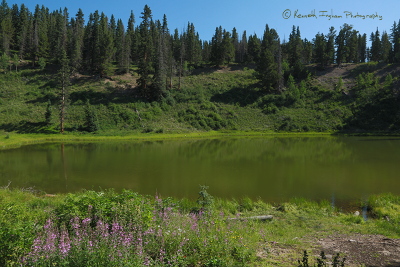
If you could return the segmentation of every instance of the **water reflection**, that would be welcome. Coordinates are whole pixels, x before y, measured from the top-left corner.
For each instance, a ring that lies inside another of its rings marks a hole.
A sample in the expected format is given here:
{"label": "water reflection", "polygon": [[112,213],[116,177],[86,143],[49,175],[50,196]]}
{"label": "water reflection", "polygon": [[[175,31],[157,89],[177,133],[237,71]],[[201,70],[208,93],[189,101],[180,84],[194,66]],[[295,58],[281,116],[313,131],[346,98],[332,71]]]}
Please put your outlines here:
{"label": "water reflection", "polygon": [[96,190],[110,188],[120,189],[125,188],[152,195],[157,192],[163,196],[195,197],[200,185],[208,185],[212,194],[219,197],[236,198],[247,196],[277,203],[297,196],[315,200],[330,199],[332,204],[337,206],[375,193],[388,192],[399,193],[398,169],[400,141],[374,138],[374,142],[363,142],[369,138],[349,137],[272,138],[232,138],[188,140],[176,141],[88,143],[35,145],[6,151],[0,151],[0,186],[7,185],[9,179],[14,187],[35,187],[50,193],[78,191],[83,188]]}

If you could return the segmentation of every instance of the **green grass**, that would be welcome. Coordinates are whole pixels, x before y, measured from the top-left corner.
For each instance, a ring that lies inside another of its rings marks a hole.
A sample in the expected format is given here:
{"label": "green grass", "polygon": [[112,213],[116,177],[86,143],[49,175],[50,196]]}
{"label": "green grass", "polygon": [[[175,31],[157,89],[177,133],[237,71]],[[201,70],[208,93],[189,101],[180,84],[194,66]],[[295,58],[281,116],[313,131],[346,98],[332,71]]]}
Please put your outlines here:
{"label": "green grass", "polygon": [[[253,69],[238,65],[232,65],[227,68],[217,69],[206,67],[194,70],[182,79],[180,91],[178,88],[178,77],[173,78],[173,88],[165,91],[162,99],[151,102],[139,96],[135,81],[137,75],[114,76],[112,81],[89,76],[78,76],[71,78],[71,84],[68,89],[67,114],[65,125],[67,133],[85,133],[87,129],[87,102],[95,115],[98,128],[96,135],[137,135],[141,133],[154,133],[175,134],[192,132],[197,133],[213,130],[232,131],[295,132],[333,132],[337,131],[356,132],[396,132],[398,128],[398,100],[395,95],[382,90],[371,90],[355,94],[351,90],[347,95],[334,92],[329,85],[327,89],[317,81],[317,77],[306,78],[303,83],[304,91],[297,100],[286,91],[280,94],[269,93],[260,88]],[[20,71],[0,74],[0,131],[7,133],[57,133],[59,129],[59,91],[55,74],[49,70],[43,71],[26,68]],[[396,70],[396,66],[369,63],[361,64],[346,74],[346,80],[355,82],[358,75],[368,72],[385,77],[385,72]],[[45,124],[45,114],[49,99],[52,109],[50,124]],[[338,77],[327,77],[326,80],[336,81]],[[380,78],[379,88],[383,86],[384,79]],[[300,80],[295,84],[300,87]]]}
{"label": "green grass", "polygon": [[[99,192],[86,191],[55,196],[29,190],[12,190],[5,187],[0,190],[0,257],[2,266],[16,266],[22,264],[33,264],[37,266],[79,266],[88,265],[95,266],[106,263],[111,266],[136,266],[148,263],[155,265],[206,266],[294,266],[304,250],[313,251],[316,240],[332,234],[381,234],[396,238],[400,236],[397,225],[399,221],[398,215],[399,197],[391,195],[373,196],[368,200],[369,213],[372,217],[365,221],[360,217],[332,208],[328,201],[314,202],[303,199],[295,199],[289,202],[272,204],[246,198],[234,200],[216,199],[211,202],[198,202],[187,199],[160,198],[140,195],[129,190],[117,193],[112,190]],[[258,215],[274,215],[271,221],[237,220],[231,218],[244,218]],[[282,253],[269,253],[280,249]]]}

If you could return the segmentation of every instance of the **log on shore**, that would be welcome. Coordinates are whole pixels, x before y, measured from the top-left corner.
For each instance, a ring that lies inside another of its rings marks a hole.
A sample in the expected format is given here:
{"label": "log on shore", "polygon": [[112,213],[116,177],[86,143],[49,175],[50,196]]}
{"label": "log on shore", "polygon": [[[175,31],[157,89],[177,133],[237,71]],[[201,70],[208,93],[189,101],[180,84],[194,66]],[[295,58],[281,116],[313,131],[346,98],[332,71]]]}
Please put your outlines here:
{"label": "log on shore", "polygon": [[272,220],[273,218],[273,216],[271,215],[262,215],[260,216],[243,217],[228,218],[228,220],[242,220],[240,221],[247,220],[258,220],[263,221]]}

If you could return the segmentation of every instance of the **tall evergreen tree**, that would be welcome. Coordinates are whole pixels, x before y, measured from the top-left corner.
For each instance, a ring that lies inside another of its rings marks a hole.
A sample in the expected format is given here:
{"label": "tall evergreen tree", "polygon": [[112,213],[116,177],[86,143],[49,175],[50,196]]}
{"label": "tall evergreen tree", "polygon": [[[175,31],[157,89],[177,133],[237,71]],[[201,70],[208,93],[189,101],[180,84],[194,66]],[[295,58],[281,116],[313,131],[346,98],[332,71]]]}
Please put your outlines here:
{"label": "tall evergreen tree", "polygon": [[358,52],[359,62],[364,62],[366,61],[366,57],[367,51],[366,52],[367,47],[366,44],[367,40],[367,36],[365,33],[362,35],[359,34],[358,39]]}
{"label": "tall evergreen tree", "polygon": [[281,54],[281,46],[280,42],[279,37],[275,29],[270,29],[268,25],[266,25],[261,46],[261,51],[259,60],[255,63],[257,63],[256,72],[257,70],[256,76],[260,81],[262,87],[270,92],[275,91],[281,91],[281,87],[282,71],[281,63],[282,59]]}
{"label": "tall evergreen tree", "polygon": [[381,44],[382,54],[381,52],[382,61],[388,63],[392,61],[392,57],[391,59],[390,56],[392,53],[392,45],[388,34],[385,30],[382,34],[381,40]]}
{"label": "tall evergreen tree", "polygon": [[375,33],[371,33],[370,39],[371,43],[370,56],[370,60],[373,61],[377,61],[377,62],[381,61],[381,56],[382,50],[381,46],[380,33],[378,29],[377,29]]}
{"label": "tall evergreen tree", "polygon": [[222,59],[224,64],[227,63],[229,64],[231,61],[235,59],[235,50],[234,43],[231,37],[231,35],[229,31],[224,30],[223,35],[221,46]]}
{"label": "tall evergreen tree", "polygon": [[153,23],[151,10],[146,4],[141,16],[143,22],[140,23],[138,31],[139,31],[138,56],[138,72],[140,77],[138,80],[139,87],[142,89],[143,96],[147,97],[151,96],[148,88],[150,81],[150,74],[152,73],[153,43],[152,36],[150,30],[151,24]]}
{"label": "tall evergreen tree", "polygon": [[304,39],[303,42],[303,52],[302,57],[305,65],[306,64],[310,64],[312,61],[312,53],[313,47],[312,42],[306,39]]}
{"label": "tall evergreen tree", "polygon": [[64,133],[65,128],[66,108],[66,101],[68,94],[68,89],[70,76],[69,61],[67,57],[67,54],[65,50],[61,50],[60,68],[58,72],[58,78],[60,85],[61,89],[60,96],[60,133]]}
{"label": "tall evergreen tree", "polygon": [[335,60],[335,47],[336,29],[335,31],[334,27],[330,27],[329,32],[326,37],[327,38],[326,42],[325,59],[325,64],[328,65],[333,64]]}
{"label": "tall evergreen tree", "polygon": [[247,62],[250,63],[254,63],[258,62],[260,58],[261,48],[261,42],[259,38],[258,38],[256,34],[249,36],[248,45],[248,53]]}
{"label": "tall evergreen tree", "polygon": [[289,37],[289,42],[287,43],[288,49],[288,56],[289,66],[294,67],[300,63],[303,63],[303,56],[302,58],[303,52],[303,42],[301,38],[300,31],[299,27],[292,26],[292,31]]}
{"label": "tall evergreen tree", "polygon": [[10,46],[12,45],[14,33],[14,27],[12,18],[12,14],[11,10],[5,0],[3,0],[0,6],[0,31],[1,47],[1,51],[6,54],[9,55]]}
{"label": "tall evergreen tree", "polygon": [[394,22],[394,23],[391,29],[391,33],[390,35],[393,47],[392,58],[393,58],[393,62],[399,63],[400,61],[400,19],[398,23]]}
{"label": "tall evergreen tree", "polygon": [[313,59],[315,63],[316,63],[323,68],[327,65],[326,58],[326,46],[327,44],[326,39],[323,33],[317,33],[314,39],[313,40]]}
{"label": "tall evergreen tree", "polygon": [[223,64],[224,62],[222,50],[222,46],[223,34],[222,26],[218,26],[220,27],[216,27],[215,33],[211,41],[211,61],[213,65],[219,66]]}
{"label": "tall evergreen tree", "polygon": [[129,16],[128,22],[126,34],[127,34],[127,41],[126,45],[129,50],[130,60],[131,62],[135,62],[137,58],[137,36],[135,30],[135,17],[133,11],[131,11],[130,18]]}
{"label": "tall evergreen tree", "polygon": [[84,40],[84,14],[80,8],[74,18],[71,18],[70,26],[69,50],[70,64],[73,70],[76,71],[80,69],[82,65],[83,56]]}
{"label": "tall evergreen tree", "polygon": [[349,35],[348,42],[347,41],[348,50],[348,54],[346,60],[347,62],[354,63],[359,63],[358,46],[358,31],[354,30],[352,30]]}
{"label": "tall evergreen tree", "polygon": [[231,38],[234,49],[234,56],[235,54],[234,60],[235,62],[239,62],[239,36],[235,27],[234,27],[232,31],[232,34]]}
{"label": "tall evergreen tree", "polygon": [[198,65],[201,59],[201,42],[199,38],[199,35],[196,33],[195,28],[193,23],[188,23],[188,25],[186,31],[183,35],[185,46],[185,60],[189,62],[189,64]]}
{"label": "tall evergreen tree", "polygon": [[30,26],[33,25],[30,23],[31,19],[31,14],[24,4],[21,4],[17,25],[18,25],[18,29],[16,32],[16,36],[15,45],[18,50],[19,50],[19,54],[20,58],[24,58],[29,49],[30,40],[29,38],[30,34],[29,33],[31,30]]}
{"label": "tall evergreen tree", "polygon": [[172,56],[169,52],[170,50],[169,37],[169,32],[168,28],[166,15],[164,15],[162,24],[158,40],[157,49],[157,60],[155,66],[155,71],[153,84],[152,97],[153,98],[158,100],[162,95],[164,91],[167,87],[167,78],[170,77],[170,59]]}
{"label": "tall evergreen tree", "polygon": [[335,40],[336,46],[337,47],[336,54],[336,63],[339,65],[347,61],[349,53],[349,49],[350,49],[348,45],[350,35],[353,28],[351,25],[345,23],[341,28]]}
{"label": "tall evergreen tree", "polygon": [[99,39],[99,51],[98,64],[95,68],[96,72],[100,73],[100,75],[109,75],[112,61],[115,51],[112,28],[109,27],[108,23],[108,19],[103,12],[100,17],[100,27],[98,41]]}
{"label": "tall evergreen tree", "polygon": [[115,39],[115,45],[116,53],[115,55],[119,71],[123,73],[125,73],[129,71],[130,59],[130,47],[127,46],[130,44],[129,35],[125,33],[125,29],[123,23],[121,19],[118,19],[116,28]]}
{"label": "tall evergreen tree", "polygon": [[239,47],[237,55],[237,60],[239,63],[243,63],[246,61],[248,54],[248,44],[247,35],[246,31],[244,31],[241,38],[239,43]]}

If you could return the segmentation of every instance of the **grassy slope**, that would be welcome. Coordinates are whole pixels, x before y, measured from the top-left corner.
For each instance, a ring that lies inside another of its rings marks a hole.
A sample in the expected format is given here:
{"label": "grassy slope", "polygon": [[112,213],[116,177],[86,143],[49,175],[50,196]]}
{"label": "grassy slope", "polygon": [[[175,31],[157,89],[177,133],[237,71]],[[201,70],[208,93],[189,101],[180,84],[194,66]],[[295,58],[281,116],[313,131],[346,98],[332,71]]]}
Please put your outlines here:
{"label": "grassy slope", "polygon": [[[128,74],[115,76],[111,79],[80,75],[72,76],[67,111],[66,128],[69,133],[85,131],[87,105],[88,101],[95,111],[99,128],[98,133],[104,135],[123,135],[154,132],[159,133],[178,133],[201,132],[213,130],[255,131],[272,132],[280,131],[299,132],[333,132],[345,129],[355,131],[396,131],[400,113],[396,105],[399,80],[395,78],[390,99],[379,94],[382,90],[370,92],[367,96],[358,97],[353,93],[357,75],[364,72],[372,72],[379,80],[379,88],[383,84],[385,76],[390,72],[394,78],[400,72],[397,66],[368,63],[356,65],[350,65],[340,68],[333,67],[322,71],[316,71],[311,67],[313,75],[306,82],[306,91],[298,100],[293,101],[288,93],[281,95],[268,94],[259,88],[252,69],[235,65],[220,69],[208,68],[196,69],[182,79],[181,91],[177,89],[178,79],[173,80],[173,89],[168,91],[162,101],[152,102],[138,98],[138,92],[135,88],[137,76]],[[58,100],[59,90],[57,86],[56,75],[49,70],[45,71],[27,69],[0,75],[0,131],[7,132],[34,133],[52,133],[58,131]],[[392,114],[386,123],[379,123],[379,118],[373,118],[374,114],[367,113],[370,108],[383,110],[381,116]],[[52,105],[52,117],[50,126],[44,123],[48,99]],[[344,84],[343,93],[334,91],[334,84],[338,81],[338,77],[343,77]],[[359,122],[369,120],[369,124]],[[391,108],[382,109],[384,105]]]}

